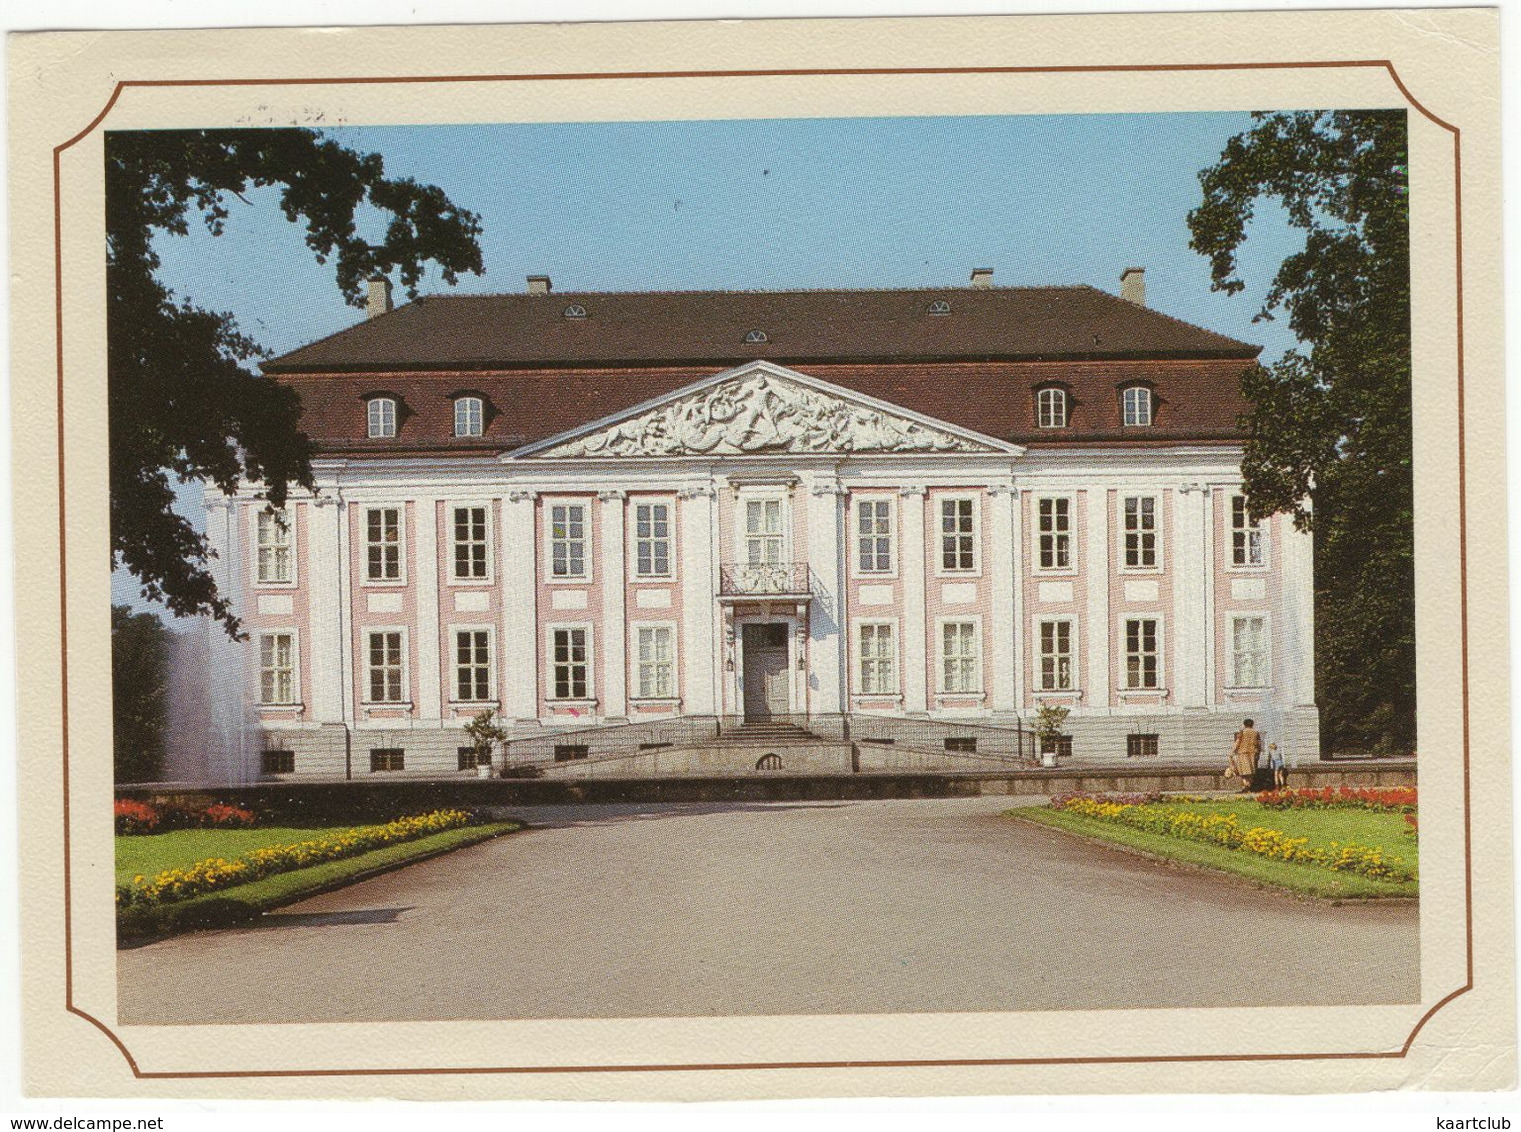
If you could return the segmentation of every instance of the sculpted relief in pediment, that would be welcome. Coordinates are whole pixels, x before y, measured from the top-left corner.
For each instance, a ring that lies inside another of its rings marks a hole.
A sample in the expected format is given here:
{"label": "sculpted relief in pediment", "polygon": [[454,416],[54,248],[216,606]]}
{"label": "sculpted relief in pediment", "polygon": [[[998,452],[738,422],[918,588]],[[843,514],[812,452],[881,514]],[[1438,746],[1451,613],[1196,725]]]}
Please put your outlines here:
{"label": "sculpted relief in pediment", "polygon": [[725,381],[585,436],[557,445],[539,454],[544,457],[653,457],[784,453],[935,452],[985,452],[993,449],[960,435],[764,373],[754,373]]}

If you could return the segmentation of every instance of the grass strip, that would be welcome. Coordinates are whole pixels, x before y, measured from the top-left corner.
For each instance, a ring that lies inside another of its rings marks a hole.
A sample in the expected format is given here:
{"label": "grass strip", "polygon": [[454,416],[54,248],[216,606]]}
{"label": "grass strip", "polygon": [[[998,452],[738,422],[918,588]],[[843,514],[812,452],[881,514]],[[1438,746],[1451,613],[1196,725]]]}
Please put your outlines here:
{"label": "grass strip", "polygon": [[185,932],[229,926],[252,919],[269,910],[388,871],[521,829],[523,823],[508,821],[474,825],[376,849],[371,852],[282,873],[184,901],[153,905],[131,905],[117,912],[118,946],[135,944]]}
{"label": "grass strip", "polygon": [[1170,837],[1072,813],[1034,806],[1005,812],[1007,816],[1062,830],[1068,833],[1176,861],[1237,875],[1253,882],[1307,896],[1328,899],[1408,898],[1418,896],[1419,882],[1395,882],[1375,880],[1352,873],[1335,872],[1314,866],[1279,861],[1217,846]]}

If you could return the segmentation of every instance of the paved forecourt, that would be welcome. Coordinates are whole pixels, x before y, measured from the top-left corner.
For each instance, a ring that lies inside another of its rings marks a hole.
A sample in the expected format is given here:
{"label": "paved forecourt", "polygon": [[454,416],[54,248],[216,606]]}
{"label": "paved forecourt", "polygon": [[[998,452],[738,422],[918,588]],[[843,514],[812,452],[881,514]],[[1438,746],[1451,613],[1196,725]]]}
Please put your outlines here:
{"label": "paved forecourt", "polygon": [[1001,817],[1011,798],[984,797],[885,801],[524,807],[518,812],[536,827],[287,907],[248,927],[183,936],[118,953],[122,1023],[227,1023],[1035,1010],[1191,1006],[1399,1003],[1418,999],[1418,910],[1412,903],[1340,905],[1297,900],[1217,875],[1178,869]]}

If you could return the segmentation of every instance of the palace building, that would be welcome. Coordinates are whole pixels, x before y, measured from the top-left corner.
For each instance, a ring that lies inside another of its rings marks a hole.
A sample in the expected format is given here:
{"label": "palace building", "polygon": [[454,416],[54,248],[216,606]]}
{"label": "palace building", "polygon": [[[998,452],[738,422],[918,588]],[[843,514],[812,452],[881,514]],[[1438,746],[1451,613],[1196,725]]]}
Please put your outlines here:
{"label": "palace building", "polygon": [[985,269],[957,288],[751,292],[558,293],[540,276],[520,294],[425,297],[393,308],[388,283],[373,281],[364,321],[265,364],[265,373],[300,393],[318,488],[271,512],[254,486],[206,496],[216,579],[245,625],[244,643],[210,628],[214,778],[473,774],[464,723],[490,708],[513,737],[497,764],[533,763],[552,774],[839,772],[902,768],[985,769],[1033,755],[1030,730],[1042,704],[1070,708],[1063,738],[1046,744],[1061,763],[1104,764],[1143,759],[1223,765],[1240,719],[1253,715],[1295,758],[1319,757],[1313,678],[1311,539],[1282,515],[1255,521],[1240,494],[1246,404],[1239,383],[1260,349],[1148,309],[1142,269],[1127,270],[1117,296],[1088,286],[999,288]]}

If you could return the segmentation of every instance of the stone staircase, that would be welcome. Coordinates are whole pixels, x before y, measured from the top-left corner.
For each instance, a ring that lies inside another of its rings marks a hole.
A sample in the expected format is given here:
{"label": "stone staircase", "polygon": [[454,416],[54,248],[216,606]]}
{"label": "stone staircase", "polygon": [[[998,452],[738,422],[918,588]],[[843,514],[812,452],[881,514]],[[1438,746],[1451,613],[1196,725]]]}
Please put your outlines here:
{"label": "stone staircase", "polygon": [[802,741],[819,742],[819,736],[794,723],[781,721],[758,722],[748,721],[738,725],[724,728],[721,739],[725,743],[739,742],[766,745]]}

